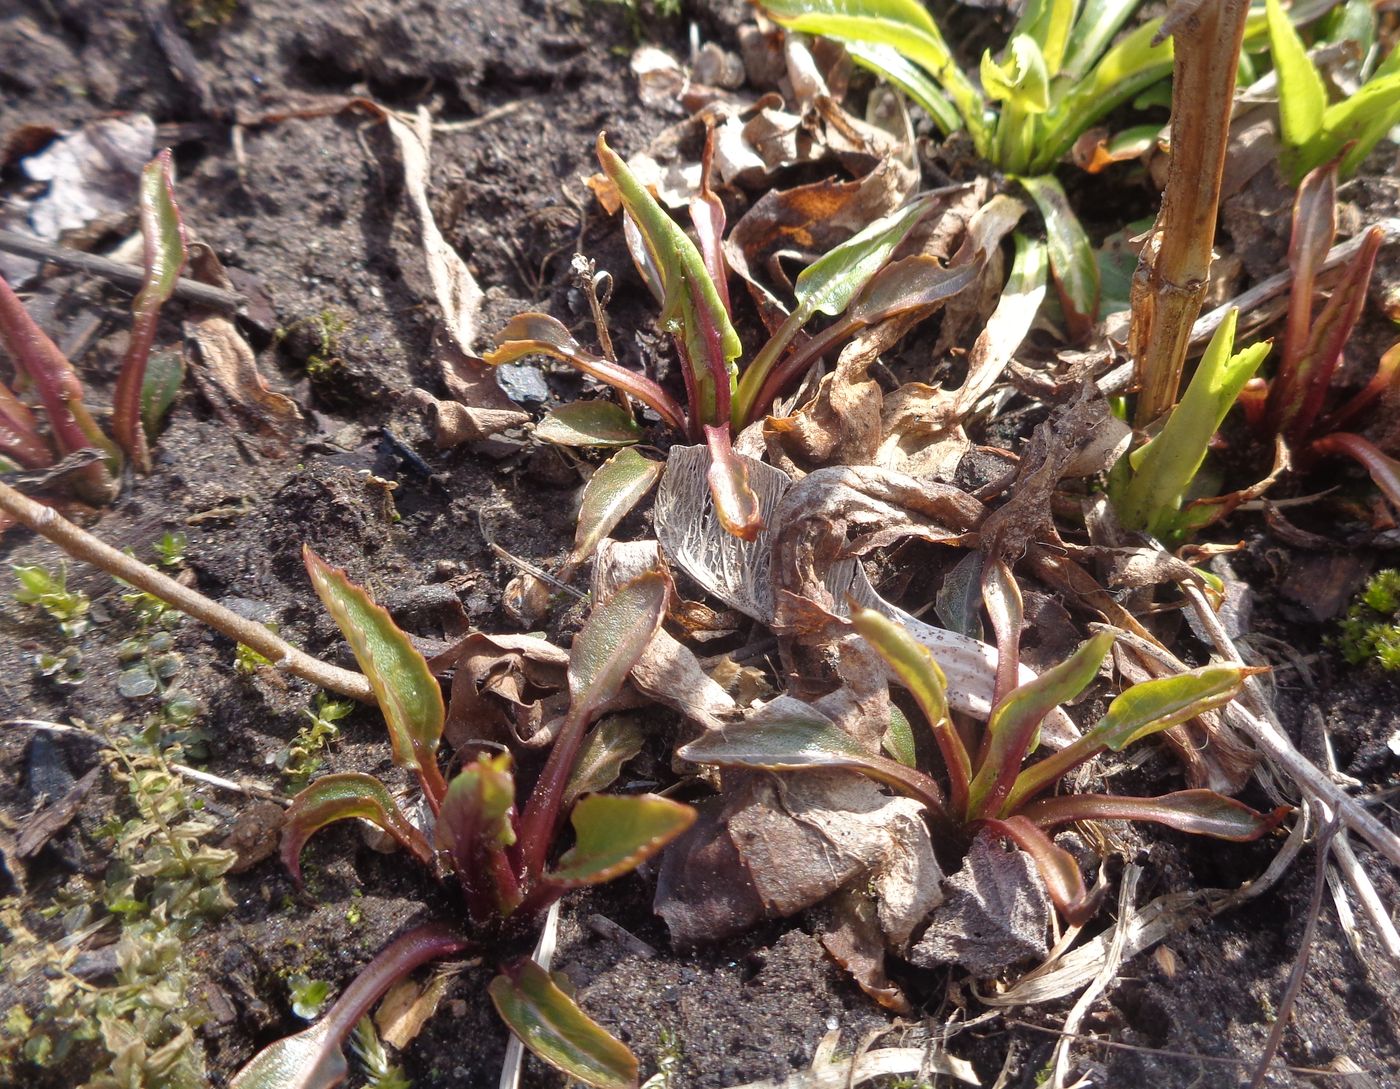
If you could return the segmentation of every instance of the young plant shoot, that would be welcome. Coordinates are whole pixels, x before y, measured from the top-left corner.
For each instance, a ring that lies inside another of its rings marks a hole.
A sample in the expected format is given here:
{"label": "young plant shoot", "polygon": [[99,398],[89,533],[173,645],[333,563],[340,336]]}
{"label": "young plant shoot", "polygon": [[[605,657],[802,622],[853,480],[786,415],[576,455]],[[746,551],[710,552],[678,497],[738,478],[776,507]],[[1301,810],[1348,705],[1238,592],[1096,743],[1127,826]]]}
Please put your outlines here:
{"label": "young plant shoot", "polygon": [[[305,560],[317,593],[345,635],[374,690],[388,730],[395,765],[412,770],[431,814],[427,827],[416,826],[383,783],[363,773],[336,773],[315,780],[293,799],[284,828],[282,859],[299,885],[302,847],[315,832],[336,821],[357,818],[381,828],[421,864],[459,883],[473,926],[479,934],[499,934],[509,923],[531,920],[570,889],[603,882],[629,872],[690,826],[695,814],[691,807],[654,795],[613,796],[581,792],[600,783],[597,775],[580,771],[579,755],[599,731],[589,732],[604,706],[616,696],[662,621],[668,584],[660,575],[647,575],[625,585],[592,612],[568,656],[569,710],[531,793],[519,799],[510,754],[482,755],[468,761],[450,781],[444,778],[436,759],[445,717],[440,687],[420,653],[366,593],[307,549]],[[502,1019],[541,1058],[590,1086],[634,1086],[637,1066],[629,1051],[586,1017],[537,965],[524,961],[506,965],[489,990]],[[321,1023],[258,1054],[233,1083],[239,1089],[271,1089],[294,1067],[306,1086],[330,1086],[344,1073],[343,1041],[359,1019],[391,984],[427,960],[448,955],[475,944],[436,928],[421,928],[402,937],[370,965]],[[564,816],[572,821],[573,845],[550,865]]]}

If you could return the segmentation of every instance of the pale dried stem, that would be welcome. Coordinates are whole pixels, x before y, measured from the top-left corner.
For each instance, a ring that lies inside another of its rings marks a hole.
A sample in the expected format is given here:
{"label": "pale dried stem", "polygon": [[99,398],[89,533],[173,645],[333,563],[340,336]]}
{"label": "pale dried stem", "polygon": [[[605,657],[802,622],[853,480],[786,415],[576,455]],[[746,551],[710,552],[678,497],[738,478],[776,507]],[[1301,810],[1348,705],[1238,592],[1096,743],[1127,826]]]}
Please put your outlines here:
{"label": "pale dried stem", "polygon": [[59,515],[56,511],[25,496],[7,485],[0,484],[0,510],[55,544],[75,559],[87,562],[152,595],[264,656],[277,668],[333,692],[370,704],[377,702],[366,676],[323,662],[294,647],[261,624],[245,618],[106,543]]}
{"label": "pale dried stem", "polygon": [[1175,50],[1170,165],[1162,206],[1134,276],[1131,293],[1132,318],[1128,350],[1135,362],[1139,390],[1135,419],[1140,428],[1158,418],[1175,403],[1192,327],[1205,297],[1214,241],[1222,175],[1228,143],[1230,113],[1249,0],[1221,0],[1199,6],[1179,23],[1173,34]]}

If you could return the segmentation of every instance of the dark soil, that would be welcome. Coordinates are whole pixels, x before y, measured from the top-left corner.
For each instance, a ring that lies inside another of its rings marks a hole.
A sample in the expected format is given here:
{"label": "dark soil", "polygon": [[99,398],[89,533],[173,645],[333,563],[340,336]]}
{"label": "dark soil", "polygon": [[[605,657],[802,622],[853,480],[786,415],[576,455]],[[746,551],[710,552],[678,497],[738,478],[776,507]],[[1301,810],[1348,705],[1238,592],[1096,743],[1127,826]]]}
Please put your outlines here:
{"label": "dark soil", "polygon": [[[621,320],[643,318],[619,234],[583,188],[598,130],[626,152],[641,147],[668,121],[639,104],[627,65],[634,34],[622,6],[588,0],[242,1],[230,23],[198,34],[179,28],[193,64],[160,47],[142,7],[77,0],[23,0],[0,13],[0,149],[28,124],[68,129],[116,110],[149,112],[178,153],[180,199],[189,228],[270,302],[271,319],[248,331],[270,384],[293,395],[308,418],[305,442],[282,461],[253,455],[192,389],[181,395],[159,444],[155,473],[133,482],[92,527],[100,536],[145,558],[165,530],[185,532],[193,583],[215,599],[242,599],[313,654],[343,654],[300,565],[303,541],[371,589],[417,636],[443,637],[443,615],[409,609],[422,586],[442,587],[483,631],[509,630],[500,592],[513,573],[486,540],[540,565],[559,561],[571,543],[574,472],[553,454],[505,442],[438,452],[410,389],[442,392],[430,355],[436,313],[391,140],[381,126],[352,113],[244,126],[237,158],[232,123],[297,103],[359,93],[400,109],[427,105],[437,121],[474,123],[436,134],[432,180],[438,219],[487,292],[484,331],[531,307],[574,320],[567,262],[578,245],[620,277]],[[675,1087],[723,1087],[805,1068],[831,1028],[848,1050],[890,1019],[831,963],[799,918],[708,950],[677,954],[650,908],[652,879],[643,873],[565,903],[557,966],[575,982],[583,1006],[635,1048],[647,1073],[671,1055]],[[299,895],[275,858],[229,880],[238,908],[200,938],[197,953],[231,1015],[200,1030],[219,1083],[260,1047],[294,1029],[282,976],[296,969],[343,986],[377,949],[415,920],[460,917],[455,898],[342,827],[320,835],[307,851],[308,891]],[[1312,867],[1308,854],[1278,889],[1169,941],[1173,956],[1133,960],[1084,1026],[1123,1045],[1099,1050],[1107,1086],[1237,1086],[1265,1042],[1306,922]],[[1320,760],[1324,723],[1343,771],[1375,790],[1396,784],[1400,760],[1386,742],[1400,730],[1400,685],[1342,665],[1325,644],[1312,586],[1322,566],[1350,593],[1393,544],[1327,517],[1336,550],[1310,553],[1278,540],[1253,515],[1239,520],[1265,657],[1304,664],[1279,675],[1289,729]],[[1356,956],[1327,905],[1281,1056],[1290,1066],[1317,1069],[1347,1057],[1381,1084],[1400,1084],[1400,993],[1392,967],[1369,936]],[[69,575],[107,614],[81,641],[88,679],[63,690],[35,676],[32,656],[64,645],[53,624],[0,594],[0,718],[100,722],[153,709],[116,693],[116,650],[134,621],[107,577],[79,565]],[[267,761],[297,730],[314,691],[301,681],[235,673],[232,644],[188,622],[176,631],[182,682],[200,699],[209,771],[276,782]],[[950,976],[913,981],[929,1017],[902,1027],[906,1042],[944,1036],[946,1022],[976,1021],[948,1044],[975,1063],[983,1084],[1034,1086],[1070,1000],[985,1019],[965,980]],[[403,1057],[419,1087],[495,1085],[506,1040],[484,994],[493,966],[476,962],[456,977],[444,1008]],[[74,360],[100,399],[108,393],[125,340],[130,297],[118,289],[65,273],[38,288],[35,310],[61,343],[91,314],[104,322]],[[1263,872],[1271,851],[1157,834],[1137,841],[1146,895],[1205,886],[1233,887]],[[27,893],[41,900],[72,868],[101,870],[100,843],[91,833],[119,792],[105,783],[85,803],[98,817],[78,821],[26,868]],[[31,732],[8,726],[0,735],[0,811],[13,823],[33,809]],[[330,765],[394,777],[377,715],[351,716]],[[341,326],[332,358],[308,377],[305,353],[271,335],[330,315]],[[686,2],[703,35],[729,45],[746,8],[728,0]],[[15,531],[4,539],[8,562],[58,564],[55,550]],[[648,960],[588,927],[594,914],[611,918],[660,952]],[[688,22],[645,17],[649,38],[683,56]],[[74,776],[95,764],[92,746],[67,738],[58,748]],[[1387,903],[1400,903],[1394,874],[1361,852]],[[1350,1083],[1275,1068],[1269,1086]],[[232,825],[242,803],[236,795],[208,794],[210,809]],[[86,1072],[59,1068],[22,1084],[75,1085]],[[1142,769],[1161,789],[1177,772],[1164,756]],[[17,196],[27,184],[8,162],[0,198]],[[366,473],[398,481],[391,508]],[[530,1059],[528,1085],[563,1084]],[[562,609],[552,623],[566,635],[577,618]],[[180,330],[168,319],[161,343],[177,344]],[[398,453],[401,441],[428,467]]]}

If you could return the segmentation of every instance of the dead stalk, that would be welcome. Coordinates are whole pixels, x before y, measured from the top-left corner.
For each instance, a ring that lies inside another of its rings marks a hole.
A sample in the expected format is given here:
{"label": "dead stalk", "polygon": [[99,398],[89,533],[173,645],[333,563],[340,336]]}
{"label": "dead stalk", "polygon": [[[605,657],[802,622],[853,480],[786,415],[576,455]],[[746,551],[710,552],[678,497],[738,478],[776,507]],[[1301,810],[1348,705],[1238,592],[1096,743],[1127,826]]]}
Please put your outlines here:
{"label": "dead stalk", "polygon": [[29,498],[9,486],[0,483],[0,510],[55,544],[76,559],[93,564],[109,574],[155,596],[175,608],[256,651],[284,671],[333,692],[370,704],[377,702],[368,681],[362,674],[326,663],[294,647],[261,624],[245,618],[102,541],[59,515],[56,511]]}
{"label": "dead stalk", "polygon": [[1135,362],[1139,389],[1135,421],[1142,428],[1163,414],[1175,403],[1191,331],[1207,290],[1236,74],[1249,0],[1221,0],[1217,3],[1198,4],[1172,27],[1175,52],[1169,174],[1160,212],[1134,275],[1131,294],[1132,316],[1128,350]]}

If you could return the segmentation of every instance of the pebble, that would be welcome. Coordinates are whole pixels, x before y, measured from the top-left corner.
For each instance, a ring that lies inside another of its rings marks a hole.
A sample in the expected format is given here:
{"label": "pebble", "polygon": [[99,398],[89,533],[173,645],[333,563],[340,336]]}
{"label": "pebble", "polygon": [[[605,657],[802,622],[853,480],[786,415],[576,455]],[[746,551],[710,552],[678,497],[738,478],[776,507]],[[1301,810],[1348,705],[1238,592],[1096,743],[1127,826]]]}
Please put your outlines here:
{"label": "pebble", "polygon": [[503,364],[496,368],[498,383],[510,399],[518,403],[527,404],[541,404],[549,398],[549,389],[542,373],[538,367],[521,364]]}

